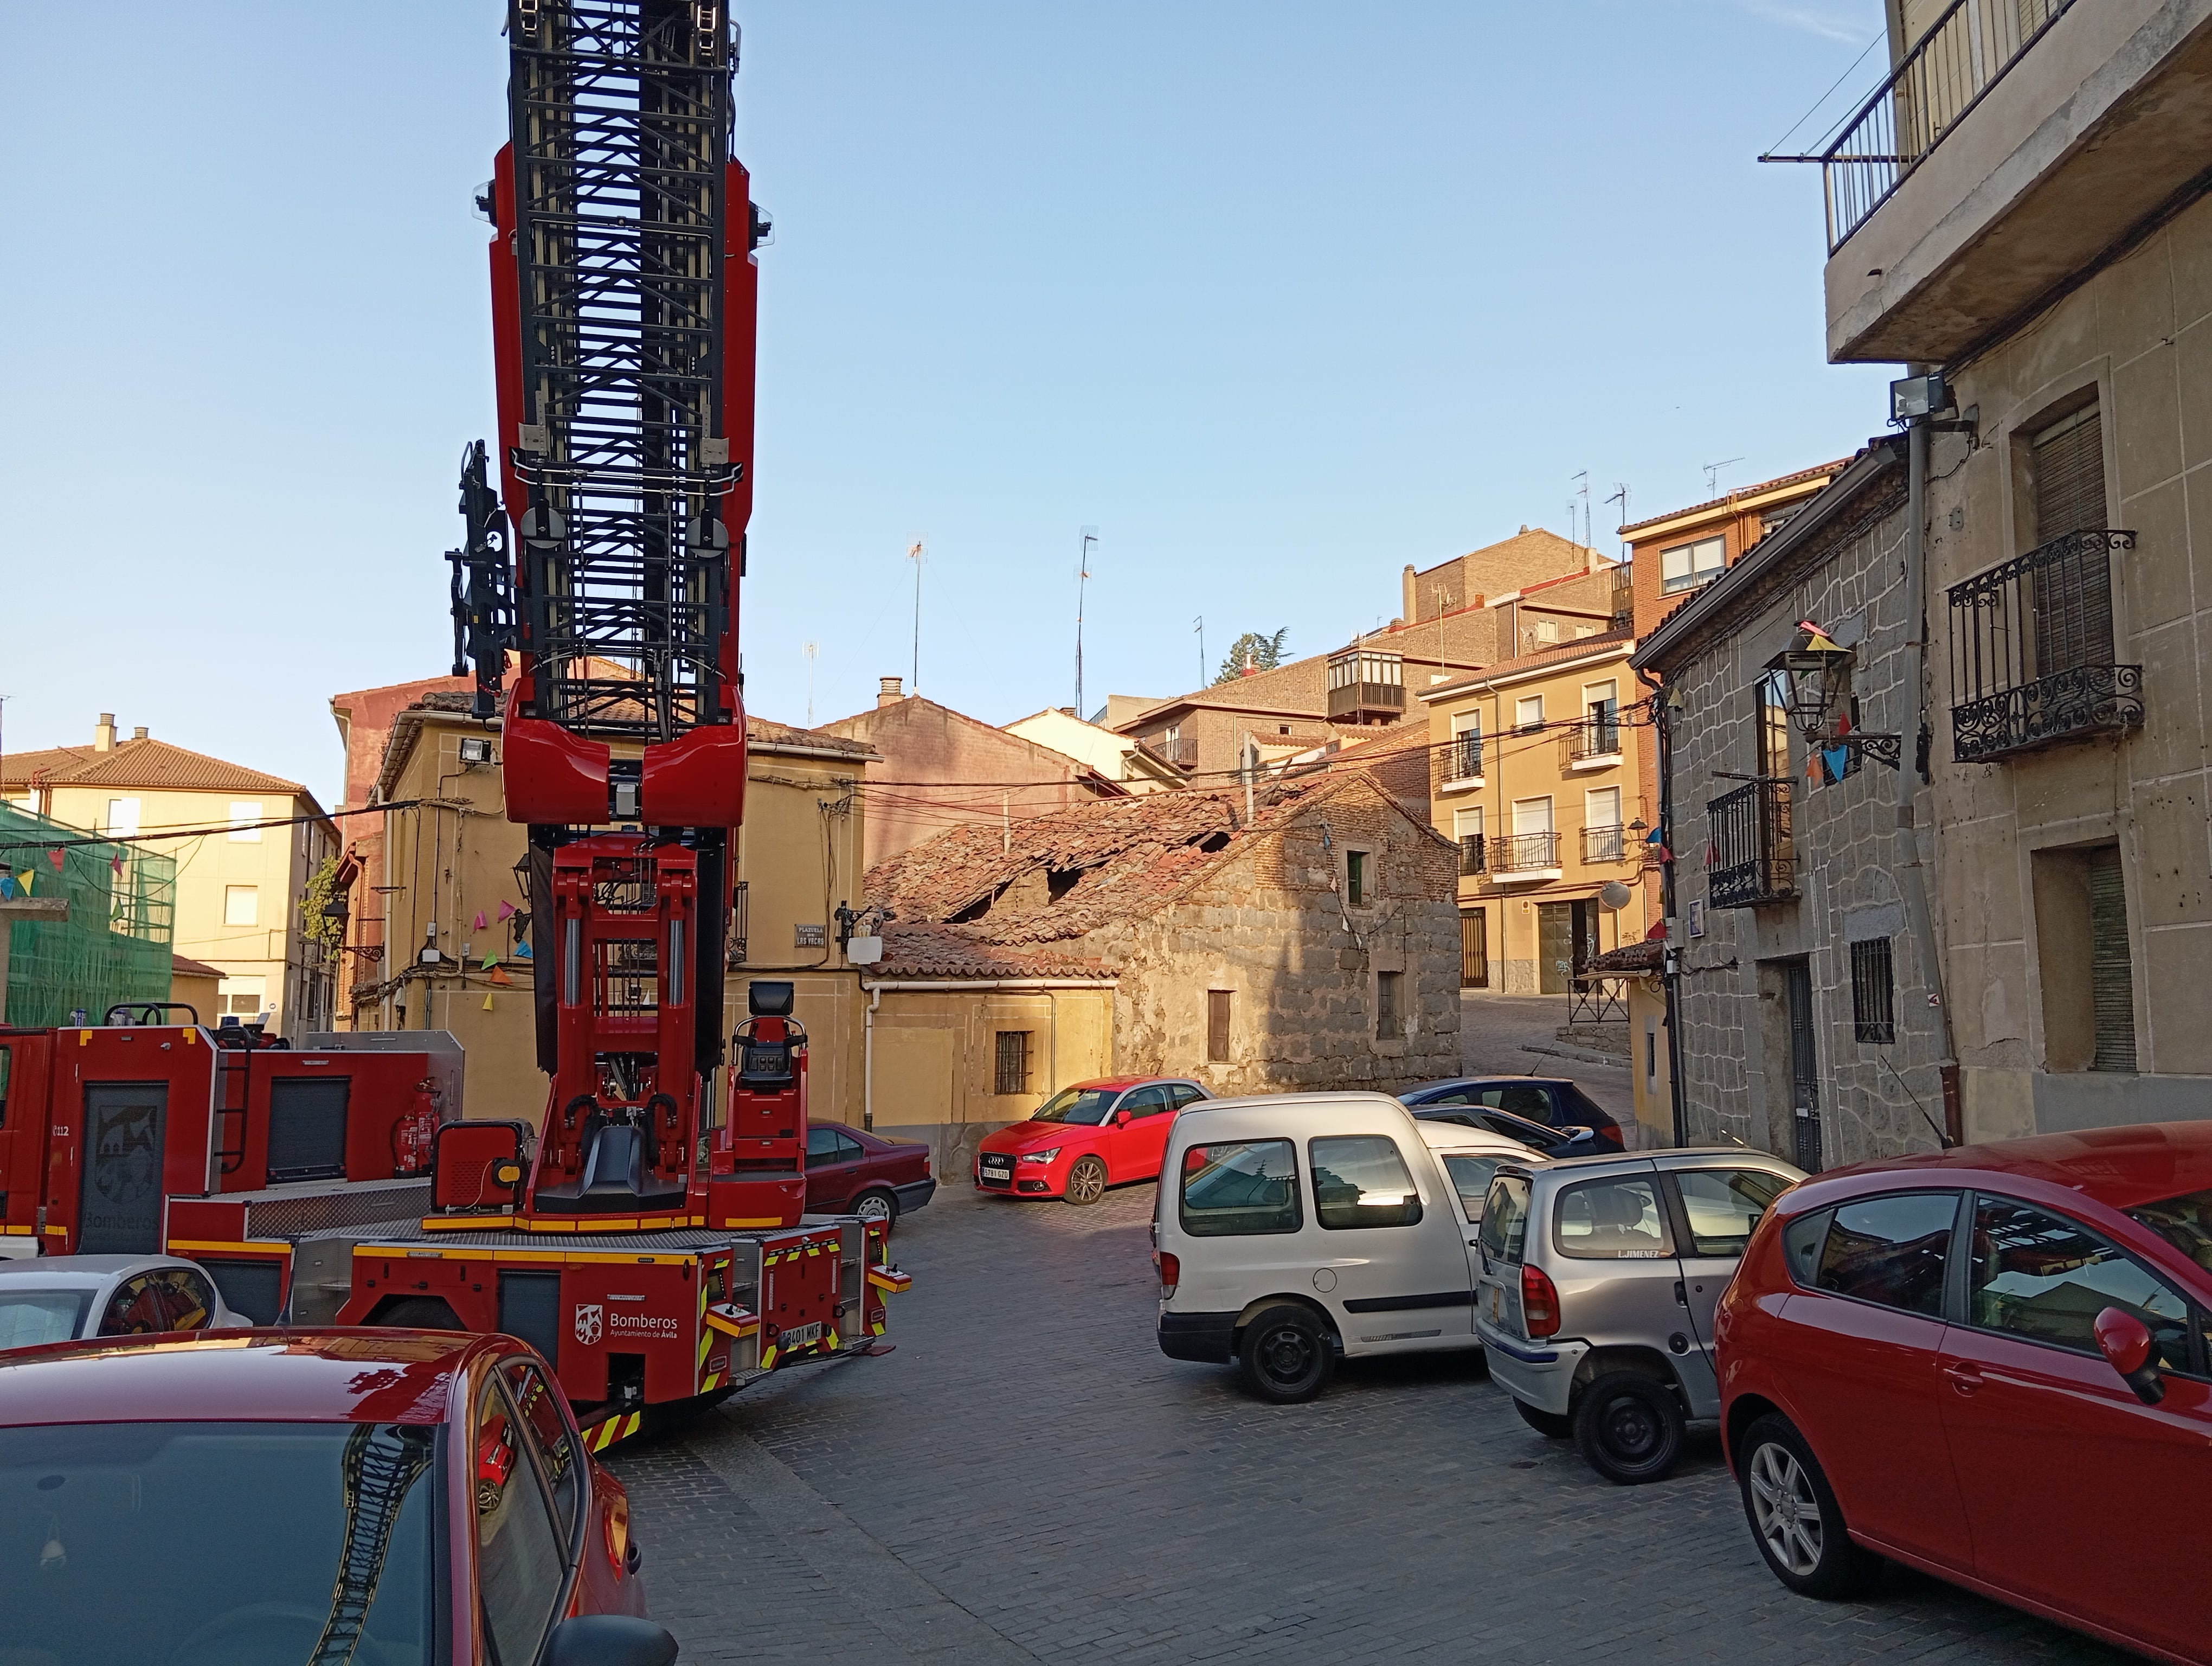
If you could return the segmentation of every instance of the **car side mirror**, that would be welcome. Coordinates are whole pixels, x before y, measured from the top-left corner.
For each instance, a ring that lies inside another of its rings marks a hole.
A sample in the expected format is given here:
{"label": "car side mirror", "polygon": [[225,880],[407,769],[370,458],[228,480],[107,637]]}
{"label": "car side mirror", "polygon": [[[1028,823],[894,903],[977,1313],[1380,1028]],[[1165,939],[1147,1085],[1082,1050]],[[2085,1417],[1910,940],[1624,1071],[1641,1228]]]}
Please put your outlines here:
{"label": "car side mirror", "polygon": [[1127,1127],[1133,1119],[1133,1114],[1129,1109],[1121,1109],[1115,1113],[1114,1122],[1116,1127]]}
{"label": "car side mirror", "polygon": [[2102,1309],[2094,1321],[2094,1331],[2098,1347],[2143,1404],[2154,1405],[2161,1402],[2165,1392],[2161,1377],[2154,1358],[2154,1344],[2151,1333],[2136,1317],[2115,1306]]}
{"label": "car side mirror", "polygon": [[675,1639],[665,1628],[647,1620],[623,1614],[587,1614],[571,1617],[555,1627],[540,1657],[542,1666],[667,1666],[677,1660],[680,1650]]}

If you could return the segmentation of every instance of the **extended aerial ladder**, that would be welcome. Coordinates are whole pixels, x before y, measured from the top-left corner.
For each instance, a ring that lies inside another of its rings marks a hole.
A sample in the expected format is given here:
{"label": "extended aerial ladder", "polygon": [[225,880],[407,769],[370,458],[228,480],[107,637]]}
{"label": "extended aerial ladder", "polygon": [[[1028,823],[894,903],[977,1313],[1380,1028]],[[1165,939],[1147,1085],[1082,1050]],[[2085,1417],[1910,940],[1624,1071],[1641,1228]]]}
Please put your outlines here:
{"label": "extended aerial ladder", "polygon": [[499,443],[470,450],[461,479],[465,545],[452,554],[457,673],[473,666],[477,715],[500,720],[507,816],[526,824],[538,1062],[550,1081],[543,1125],[466,1124],[441,1133],[432,1211],[416,1232],[357,1246],[348,1321],[424,1322],[442,1306],[467,1327],[521,1334],[552,1358],[571,1399],[629,1406],[710,1392],[752,1370],[864,1346],[883,1329],[883,1295],[905,1280],[881,1263],[881,1238],[858,1221],[805,1217],[805,1059],[788,984],[753,984],[744,1056],[718,1106],[733,848],[747,776],[738,607],[753,485],[757,247],[767,228],[730,148],[737,36],[720,5],[692,0],[509,0],[509,139],[479,204],[490,216]]}

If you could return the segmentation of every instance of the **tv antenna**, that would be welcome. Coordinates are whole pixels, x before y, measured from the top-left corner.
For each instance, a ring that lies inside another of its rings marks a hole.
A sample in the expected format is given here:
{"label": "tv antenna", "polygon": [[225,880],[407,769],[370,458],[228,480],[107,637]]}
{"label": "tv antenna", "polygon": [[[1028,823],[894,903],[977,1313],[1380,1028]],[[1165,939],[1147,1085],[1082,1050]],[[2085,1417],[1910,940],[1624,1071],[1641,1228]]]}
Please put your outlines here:
{"label": "tv antenna", "polygon": [[919,633],[921,588],[921,571],[925,556],[924,542],[918,539],[907,550],[908,556],[915,564],[915,587],[913,643],[910,690],[919,693]]}
{"label": "tv antenna", "polygon": [[1707,476],[1709,497],[1717,495],[1717,478],[1720,471],[1729,466],[1745,460],[1741,456],[1701,465]]}
{"label": "tv antenna", "polygon": [[1084,526],[1080,531],[1080,543],[1079,560],[1079,602],[1076,625],[1075,664],[1075,696],[1076,715],[1080,719],[1083,709],[1083,635],[1085,605],[1085,589],[1088,577],[1088,556],[1091,546],[1098,541],[1096,526]]}

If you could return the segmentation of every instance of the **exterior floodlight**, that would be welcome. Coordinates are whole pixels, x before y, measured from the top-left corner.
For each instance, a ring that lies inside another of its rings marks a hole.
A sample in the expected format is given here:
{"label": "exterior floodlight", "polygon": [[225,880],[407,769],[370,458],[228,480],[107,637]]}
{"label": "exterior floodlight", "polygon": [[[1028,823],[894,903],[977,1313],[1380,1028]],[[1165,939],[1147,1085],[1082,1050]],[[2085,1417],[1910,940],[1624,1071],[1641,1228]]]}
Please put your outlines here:
{"label": "exterior floodlight", "polygon": [[1938,373],[1893,380],[1890,385],[1893,422],[1899,424],[1934,416],[1948,408],[1951,400],[1942,374]]}

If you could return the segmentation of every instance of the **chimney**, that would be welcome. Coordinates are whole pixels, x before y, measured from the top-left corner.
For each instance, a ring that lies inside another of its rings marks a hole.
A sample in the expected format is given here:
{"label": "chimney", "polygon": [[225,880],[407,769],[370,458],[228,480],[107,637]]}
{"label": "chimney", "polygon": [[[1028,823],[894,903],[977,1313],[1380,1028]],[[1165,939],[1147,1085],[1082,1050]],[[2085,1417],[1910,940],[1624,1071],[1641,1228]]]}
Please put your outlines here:
{"label": "chimney", "polygon": [[1413,563],[1408,562],[1404,565],[1401,575],[1401,617],[1409,619],[1418,618],[1417,595],[1417,573]]}
{"label": "chimney", "polygon": [[897,703],[904,697],[902,692],[902,678],[896,676],[880,678],[878,705],[879,708]]}
{"label": "chimney", "polygon": [[1065,706],[1059,708],[1063,714],[1072,718],[1078,717],[1077,708],[1071,706]]}
{"label": "chimney", "polygon": [[134,727],[131,738],[133,741],[143,741],[149,739],[149,730],[147,727],[141,726]]}
{"label": "chimney", "polygon": [[94,745],[95,751],[103,753],[113,751],[116,737],[115,721],[113,713],[100,713],[96,725]]}

